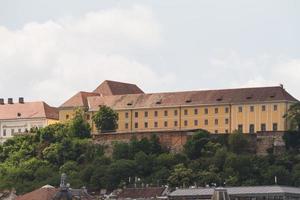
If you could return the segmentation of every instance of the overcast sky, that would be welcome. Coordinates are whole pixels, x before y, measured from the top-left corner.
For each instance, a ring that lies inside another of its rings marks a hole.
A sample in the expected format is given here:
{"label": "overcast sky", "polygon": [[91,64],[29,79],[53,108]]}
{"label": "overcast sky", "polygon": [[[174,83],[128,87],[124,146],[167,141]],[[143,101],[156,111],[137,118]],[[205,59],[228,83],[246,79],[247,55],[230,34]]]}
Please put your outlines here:
{"label": "overcast sky", "polygon": [[197,0],[98,0],[0,0],[0,96],[4,98],[23,96],[27,100],[42,100],[57,107],[79,90],[90,91],[97,87],[104,79],[136,83],[146,92],[176,91],[278,85],[282,83],[291,94],[300,99],[300,1],[296,0]]}

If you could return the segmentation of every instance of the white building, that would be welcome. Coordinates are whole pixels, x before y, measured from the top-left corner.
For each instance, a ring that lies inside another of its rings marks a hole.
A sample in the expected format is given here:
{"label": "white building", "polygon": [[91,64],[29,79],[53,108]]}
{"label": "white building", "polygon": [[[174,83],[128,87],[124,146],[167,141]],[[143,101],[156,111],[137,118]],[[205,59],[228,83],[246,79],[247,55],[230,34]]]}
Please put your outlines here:
{"label": "white building", "polygon": [[0,99],[0,142],[4,142],[7,139],[19,134],[23,134],[29,132],[31,128],[39,128],[44,127],[50,124],[56,123],[58,120],[58,110],[55,108],[50,106],[44,102],[40,101],[41,102],[24,102],[24,98],[19,98],[19,101],[16,103],[14,103],[12,98],[9,98],[6,104],[3,99]]}

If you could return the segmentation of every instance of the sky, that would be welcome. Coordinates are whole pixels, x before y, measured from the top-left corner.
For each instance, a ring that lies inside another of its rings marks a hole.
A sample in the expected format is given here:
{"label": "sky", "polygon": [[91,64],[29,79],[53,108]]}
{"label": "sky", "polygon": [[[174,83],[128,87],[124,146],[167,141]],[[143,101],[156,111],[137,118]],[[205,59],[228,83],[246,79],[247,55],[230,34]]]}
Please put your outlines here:
{"label": "sky", "polygon": [[156,92],[232,88],[243,87],[276,86],[283,83],[285,89],[300,100],[300,1],[296,0],[182,0],[65,0],[0,0],[0,98],[25,97],[25,101],[44,101],[53,106],[59,106],[78,91],[93,91],[103,80],[112,80],[135,83],[146,92]]}

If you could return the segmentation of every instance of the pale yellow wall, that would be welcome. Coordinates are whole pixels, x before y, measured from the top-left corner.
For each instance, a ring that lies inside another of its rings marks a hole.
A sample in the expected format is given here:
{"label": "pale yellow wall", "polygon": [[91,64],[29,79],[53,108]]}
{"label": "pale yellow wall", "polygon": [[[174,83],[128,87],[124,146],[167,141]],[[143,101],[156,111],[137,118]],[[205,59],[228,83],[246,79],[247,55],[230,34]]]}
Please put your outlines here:
{"label": "pale yellow wall", "polygon": [[[167,108],[153,108],[120,110],[116,110],[119,116],[118,127],[118,132],[168,130],[179,130],[200,129],[205,129],[212,133],[222,133],[231,132],[238,129],[238,124],[243,124],[243,133],[249,133],[249,125],[254,123],[255,127],[254,133],[255,132],[261,131],[261,124],[265,122],[267,131],[273,131],[273,123],[277,123],[278,127],[278,131],[283,131],[287,129],[283,116],[286,112],[288,103],[284,102],[274,102],[272,103],[240,104],[230,105],[205,105]],[[60,110],[59,115],[60,121],[66,121],[66,114],[71,118],[74,113],[74,109],[67,109],[65,110]],[[92,120],[92,115],[96,112],[87,112],[90,114],[90,118],[89,122],[92,128],[92,132],[96,132],[96,128]],[[262,105],[266,105],[266,110],[262,112]],[[254,111],[250,113],[250,106],[254,106]],[[274,105],[277,105],[277,111],[274,111]],[[193,124],[196,119],[198,121],[198,125]],[[148,122],[148,128],[145,128],[145,122]],[[157,127],[153,126],[155,122],[159,123]],[[174,121],[177,121],[177,127],[174,126]],[[215,108],[218,108],[218,113],[215,113]],[[196,115],[194,111],[196,109],[199,111]],[[138,117],[135,117],[135,112],[138,112]],[[148,112],[148,117],[145,117],[145,112]],[[138,123],[138,128],[135,128],[135,123]],[[242,112],[239,112],[240,105],[242,108]],[[157,110],[158,116],[153,115]],[[216,119],[218,120],[218,124],[214,124]],[[205,113],[205,109],[208,109],[208,114]],[[177,115],[173,114],[176,109],[177,111]],[[208,120],[208,125],[205,124],[205,120]],[[185,110],[189,113],[185,116]],[[228,118],[228,124],[224,123]],[[227,113],[225,112],[226,108],[229,109]],[[165,116],[165,111],[169,114]],[[128,117],[126,119],[126,113],[128,113]],[[187,121],[188,125],[185,125],[185,121]],[[165,127],[165,122],[167,122],[167,127]],[[127,122],[129,127],[125,127]]]}
{"label": "pale yellow wall", "polygon": [[59,120],[51,119],[47,119],[46,121],[47,125],[49,125],[54,124],[59,122]]}
{"label": "pale yellow wall", "polygon": [[[266,103],[252,104],[248,104],[232,105],[232,130],[237,130],[239,124],[243,124],[243,131],[244,133],[248,133],[250,124],[254,124],[255,130],[255,132],[261,131],[261,124],[266,124],[266,131],[272,131],[273,129],[273,123],[277,123],[278,129],[278,131],[284,131],[285,129],[285,120],[283,116],[286,112],[286,103],[275,102],[273,103]],[[254,106],[254,110],[253,112],[249,111],[251,106]],[[277,111],[274,110],[274,105],[277,105]],[[266,107],[265,111],[262,110],[263,105]],[[242,112],[239,112],[239,107],[242,107]]]}
{"label": "pale yellow wall", "polygon": [[[64,122],[68,120],[73,118],[75,111],[75,109],[63,109],[59,110],[59,121]],[[69,119],[67,119],[67,114],[69,117]]]}

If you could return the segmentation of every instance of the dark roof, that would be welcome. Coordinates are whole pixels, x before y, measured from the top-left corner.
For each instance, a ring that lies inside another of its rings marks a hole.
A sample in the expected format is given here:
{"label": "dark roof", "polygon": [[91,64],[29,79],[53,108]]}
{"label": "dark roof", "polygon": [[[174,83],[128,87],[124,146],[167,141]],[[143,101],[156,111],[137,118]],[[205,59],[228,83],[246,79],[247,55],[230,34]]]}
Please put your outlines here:
{"label": "dark roof", "polygon": [[[300,196],[300,188],[295,187],[281,186],[276,185],[274,186],[253,186],[233,187],[228,187],[226,188],[229,195],[250,195],[257,194],[255,195],[266,194],[284,194],[286,193],[291,194],[295,194]],[[195,188],[191,189],[178,189],[173,192],[168,195],[170,196],[210,196],[214,193],[214,188]]]}
{"label": "dark roof", "polygon": [[60,108],[66,108],[71,107],[69,108],[78,107],[86,107],[88,106],[87,97],[95,96],[99,96],[99,94],[98,93],[88,92],[81,91],[77,93],[61,105]]}
{"label": "dark roof", "polygon": [[207,104],[211,105],[220,104],[229,104],[250,103],[259,102],[282,101],[290,101],[294,102],[299,101],[291,96],[286,90],[279,86],[273,87],[267,87],[245,88],[232,89],[210,90],[195,91],[175,92],[162,93],[142,94],[114,95],[116,96],[103,96],[89,97],[88,99],[90,110],[97,110],[100,105],[106,105],[116,109],[145,108],[176,106],[183,106]]}
{"label": "dark roof", "polygon": [[100,84],[100,85],[92,92],[97,93],[103,96],[115,95],[132,94],[139,94],[144,93],[137,85],[133,84],[120,82],[108,80],[106,80]]}
{"label": "dark roof", "polygon": [[38,189],[33,191],[17,197],[16,200],[52,200],[53,196],[57,193],[58,189],[54,188],[40,188]]}
{"label": "dark roof", "polygon": [[49,106],[49,105],[44,102],[40,101],[41,102],[31,102],[17,103],[0,105],[0,119],[21,119],[40,118],[54,119],[58,120],[58,112],[57,108]]}
{"label": "dark roof", "polygon": [[131,199],[144,198],[149,198],[154,197],[161,196],[165,190],[165,188],[163,187],[150,187],[146,188],[127,188],[123,189],[121,193],[119,193],[118,198],[118,199],[133,198]]}

